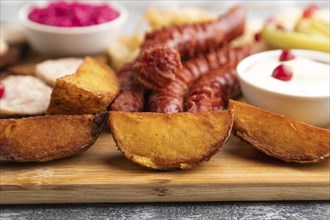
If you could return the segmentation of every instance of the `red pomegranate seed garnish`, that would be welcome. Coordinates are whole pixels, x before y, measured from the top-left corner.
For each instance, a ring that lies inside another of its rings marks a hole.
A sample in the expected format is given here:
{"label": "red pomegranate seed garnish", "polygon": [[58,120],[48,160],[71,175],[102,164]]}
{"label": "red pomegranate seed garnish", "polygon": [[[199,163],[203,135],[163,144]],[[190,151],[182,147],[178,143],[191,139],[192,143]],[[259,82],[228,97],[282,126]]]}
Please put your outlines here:
{"label": "red pomegranate seed garnish", "polygon": [[295,59],[295,55],[292,54],[290,50],[286,49],[285,49],[283,50],[282,51],[282,52],[280,56],[279,61],[287,61]]}
{"label": "red pomegranate seed garnish", "polygon": [[255,42],[260,42],[261,38],[261,33],[259,32],[257,33],[255,33],[254,38]]}
{"label": "red pomegranate seed garnish", "polygon": [[278,66],[273,70],[272,77],[273,77],[279,80],[286,81],[292,80],[291,79],[293,75],[293,71],[292,73],[291,67],[290,69],[289,67],[282,64]]}
{"label": "red pomegranate seed garnish", "polygon": [[316,11],[320,8],[319,5],[318,5],[314,3],[311,4],[304,9],[302,16],[304,18],[308,18],[312,16],[315,12]]}
{"label": "red pomegranate seed garnish", "polygon": [[5,88],[1,81],[0,82],[0,99],[4,96]]}

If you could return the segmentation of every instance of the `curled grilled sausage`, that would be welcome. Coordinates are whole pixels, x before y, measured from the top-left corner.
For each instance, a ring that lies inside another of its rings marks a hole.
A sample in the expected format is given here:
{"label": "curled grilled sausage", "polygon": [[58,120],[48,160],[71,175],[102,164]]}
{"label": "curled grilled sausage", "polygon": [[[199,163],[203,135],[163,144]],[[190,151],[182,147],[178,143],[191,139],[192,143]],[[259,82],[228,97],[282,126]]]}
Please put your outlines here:
{"label": "curled grilled sausage", "polygon": [[245,11],[241,6],[236,6],[220,17],[216,20],[207,22],[182,25],[170,26],[147,34],[140,54],[134,67],[138,73],[138,81],[146,88],[156,90],[163,88],[170,84],[177,76],[178,71],[181,69],[181,58],[186,57],[191,57],[204,52],[208,52],[241,35],[244,31],[245,15]]}
{"label": "curled grilled sausage", "polygon": [[179,25],[166,27],[146,34],[146,39],[145,44],[149,44],[148,40],[155,40],[161,43],[166,43],[168,46],[176,49],[182,57],[191,57],[203,52],[207,52],[222,45],[223,43],[228,42],[243,34],[246,14],[244,9],[240,6],[235,6],[226,13],[218,18],[218,20],[191,24]]}
{"label": "curled grilled sausage", "polygon": [[145,90],[136,80],[136,74],[137,73],[132,70],[132,64],[128,64],[124,66],[117,72],[117,76],[119,80],[121,86],[121,90],[119,95],[116,98],[112,104],[109,110],[116,111],[135,112],[139,112],[144,110],[145,97],[144,92],[145,94]]}
{"label": "curled grilled sausage", "polygon": [[222,68],[215,70],[213,70],[208,73],[204,75],[194,83],[190,90],[189,95],[185,102],[185,107],[186,111],[191,112],[219,111],[223,109],[227,102],[228,97],[232,97],[237,95],[240,91],[236,70],[237,69],[234,66],[226,68]]}
{"label": "curled grilled sausage", "polygon": [[182,112],[183,110],[183,98],[185,94],[188,89],[188,85],[179,78],[176,79],[176,80],[172,82],[166,87],[161,89],[162,90],[155,91],[150,95],[148,103],[148,110],[152,112],[171,113],[178,112]]}
{"label": "curled grilled sausage", "polygon": [[171,113],[183,111],[183,102],[185,95],[188,93],[188,89],[194,81],[195,81],[201,76],[212,70],[217,70],[222,68],[235,67],[241,59],[251,54],[251,48],[249,45],[237,48],[230,48],[228,45],[222,48],[211,52],[205,55],[199,55],[198,57],[189,60],[183,64],[183,69],[177,73],[177,77],[174,81],[164,88],[157,91],[153,92],[149,99],[148,104],[148,110],[151,111],[158,112]]}
{"label": "curled grilled sausage", "polygon": [[143,48],[141,52],[134,65],[134,69],[138,72],[137,79],[145,88],[155,90],[165,87],[175,79],[175,75],[182,67],[180,56],[176,50],[172,48],[170,48],[165,44],[159,44],[157,43],[150,46]]}

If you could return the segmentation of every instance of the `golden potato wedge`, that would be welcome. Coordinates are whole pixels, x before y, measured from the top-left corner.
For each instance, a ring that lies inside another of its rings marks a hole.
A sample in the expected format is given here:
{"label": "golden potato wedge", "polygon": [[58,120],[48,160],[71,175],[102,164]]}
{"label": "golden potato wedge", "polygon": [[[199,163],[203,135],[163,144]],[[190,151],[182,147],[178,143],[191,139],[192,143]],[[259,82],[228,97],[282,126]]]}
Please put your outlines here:
{"label": "golden potato wedge", "polygon": [[310,163],[317,162],[329,156],[330,154],[330,130],[315,127],[299,121],[294,120],[282,115],[275,114],[248,104],[242,102],[230,100],[229,103],[229,109],[233,109],[235,114],[234,121],[234,126],[233,130],[234,134],[242,140],[247,142],[260,151],[268,155],[287,162],[306,163]]}
{"label": "golden potato wedge", "polygon": [[0,119],[0,161],[27,162],[43,162],[75,155],[89,148],[95,142],[107,120],[108,114],[106,111],[95,115],[65,115],[43,116],[19,119]]}
{"label": "golden potato wedge", "polygon": [[119,90],[119,82],[114,72],[106,65],[98,62],[92,58],[87,57],[79,67],[76,73],[62,77],[56,80],[51,96],[51,99],[47,111],[48,114],[87,114],[106,111],[108,106],[118,94]]}
{"label": "golden potato wedge", "polygon": [[111,112],[109,118],[109,122],[112,133],[117,146],[124,154],[128,159],[142,166],[154,169],[162,170],[179,169],[188,169],[201,162],[209,160],[223,145],[227,140],[230,134],[233,122],[233,115],[231,111],[223,111],[219,112],[185,113],[163,114],[165,113]]}

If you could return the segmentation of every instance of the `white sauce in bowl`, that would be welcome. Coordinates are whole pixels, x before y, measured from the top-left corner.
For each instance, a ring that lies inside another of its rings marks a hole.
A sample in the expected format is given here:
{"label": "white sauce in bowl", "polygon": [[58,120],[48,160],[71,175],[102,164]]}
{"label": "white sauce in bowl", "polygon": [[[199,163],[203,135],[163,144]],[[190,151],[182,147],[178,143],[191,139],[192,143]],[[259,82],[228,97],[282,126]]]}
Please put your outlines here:
{"label": "white sauce in bowl", "polygon": [[[293,60],[281,62],[278,60],[283,50],[276,50],[258,53],[248,57],[241,61],[237,67],[237,71],[244,99],[251,104],[278,114],[282,114],[294,119],[302,121],[317,126],[328,127],[330,124],[330,68],[329,70],[330,57],[329,53],[307,50],[291,50],[291,53],[297,57]],[[273,70],[281,64],[286,65],[292,69],[293,75],[290,81],[282,81],[272,77]]]}
{"label": "white sauce in bowl", "polygon": [[[279,60],[279,54],[264,59],[264,60],[257,62],[250,66],[241,77],[249,83],[266,90],[278,93],[289,95],[298,96],[319,97],[330,96],[330,68],[329,63],[317,61],[297,54],[295,59],[289,61],[281,62]],[[275,68],[281,64],[281,63],[291,68],[293,73],[292,79],[288,81],[282,81],[272,77],[272,73]]]}

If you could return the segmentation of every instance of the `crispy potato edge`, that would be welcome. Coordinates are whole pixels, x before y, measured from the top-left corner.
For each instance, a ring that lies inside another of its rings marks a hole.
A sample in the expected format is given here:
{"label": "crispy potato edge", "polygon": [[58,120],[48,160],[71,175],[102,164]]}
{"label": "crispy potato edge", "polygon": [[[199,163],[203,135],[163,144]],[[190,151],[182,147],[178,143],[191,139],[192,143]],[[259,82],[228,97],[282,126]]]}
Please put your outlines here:
{"label": "crispy potato edge", "polygon": [[[1,150],[0,159],[0,163],[11,163],[15,162],[19,163],[34,162],[46,162],[56,160],[73,156],[77,155],[87,150],[95,143],[103,129],[107,120],[108,116],[108,112],[102,112],[94,114],[90,130],[91,131],[90,136],[91,136],[89,140],[87,139],[83,145],[71,147],[69,152],[64,153],[54,157],[57,152],[55,151],[51,153],[51,154],[47,156],[42,158],[38,158],[37,156],[27,157],[16,157],[12,153]],[[39,120],[45,117],[55,117],[59,118],[63,117],[67,117],[69,115],[48,115],[44,116],[29,117],[30,120]],[[22,120],[20,119],[0,119],[1,120]],[[72,115],[68,117],[80,117],[77,115]],[[82,117],[86,115],[80,115]],[[26,119],[25,117],[21,119]],[[1,142],[0,145],[1,147]]]}
{"label": "crispy potato edge", "polygon": [[[314,156],[301,154],[292,156],[293,155],[280,155],[276,152],[272,150],[269,146],[265,146],[249,136],[243,127],[238,127],[237,123],[235,123],[238,116],[237,113],[234,118],[233,132],[232,132],[234,136],[238,137],[241,141],[248,144],[257,150],[271,157],[287,162],[292,162],[301,164],[316,163],[326,159],[330,156],[330,146],[328,147],[328,151],[326,155],[320,156]],[[298,123],[305,127],[309,129],[315,129],[324,131],[328,132],[328,137],[330,137],[330,130],[317,127],[303,122],[288,118],[286,116],[275,113],[253,106],[246,103],[233,100],[229,100],[228,109],[235,109],[235,105],[245,106],[248,108],[256,108],[257,110],[276,117],[281,120],[289,122]]]}
{"label": "crispy potato edge", "polygon": [[[213,156],[222,149],[225,143],[229,140],[231,132],[233,127],[234,119],[234,110],[224,110],[223,113],[227,113],[226,119],[230,123],[223,124],[227,125],[226,134],[223,139],[219,140],[216,144],[210,147],[211,150],[206,153],[202,158],[192,158],[191,160],[183,162],[175,163],[163,166],[158,165],[156,160],[154,161],[148,157],[130,154],[129,152],[125,152],[122,148],[121,144],[116,136],[117,132],[113,123],[112,117],[116,114],[130,114],[143,115],[156,117],[159,115],[164,115],[169,116],[169,114],[162,113],[148,112],[136,112],[132,113],[128,112],[116,112],[114,111],[109,113],[108,123],[118,150],[123,153],[126,158],[131,161],[143,167],[153,170],[168,171],[172,170],[185,169],[190,169],[196,166],[205,161],[210,160],[212,156]],[[182,112],[173,114],[205,114],[205,112],[201,113],[194,113]],[[145,162],[147,159],[148,163],[141,163],[141,158]]]}

